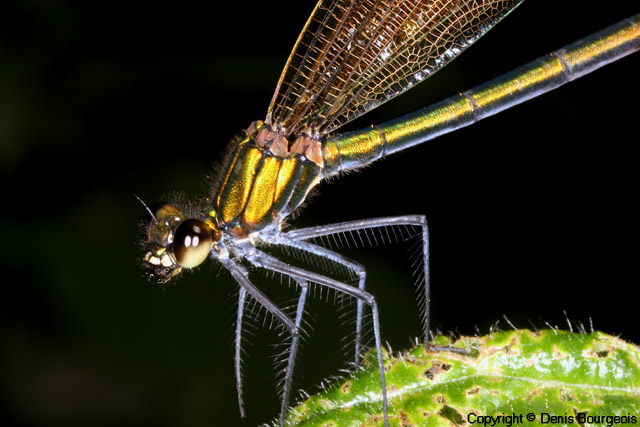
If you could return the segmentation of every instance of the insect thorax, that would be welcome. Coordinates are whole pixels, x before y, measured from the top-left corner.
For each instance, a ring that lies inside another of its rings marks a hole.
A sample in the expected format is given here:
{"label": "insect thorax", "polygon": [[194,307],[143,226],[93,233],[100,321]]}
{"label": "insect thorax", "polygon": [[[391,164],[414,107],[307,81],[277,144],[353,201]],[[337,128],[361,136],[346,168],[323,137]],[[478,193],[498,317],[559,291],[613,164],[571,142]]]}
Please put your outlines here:
{"label": "insect thorax", "polygon": [[310,191],[321,180],[323,168],[322,147],[317,139],[301,136],[291,142],[281,133],[273,130],[263,122],[259,121],[254,123],[246,130],[246,137],[235,147],[222,184],[217,195],[216,208],[222,227],[235,238],[243,238],[281,220],[301,205]]}

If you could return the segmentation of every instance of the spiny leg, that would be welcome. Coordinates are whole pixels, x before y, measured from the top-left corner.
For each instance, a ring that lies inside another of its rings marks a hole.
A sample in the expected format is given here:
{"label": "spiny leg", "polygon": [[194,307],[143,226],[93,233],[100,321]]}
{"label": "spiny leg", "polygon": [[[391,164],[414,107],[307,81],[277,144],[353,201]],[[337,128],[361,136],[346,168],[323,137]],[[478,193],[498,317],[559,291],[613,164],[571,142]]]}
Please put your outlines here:
{"label": "spiny leg", "polygon": [[434,349],[435,347],[429,345],[430,290],[429,259],[429,241],[428,226],[425,215],[406,215],[401,216],[351,221],[326,225],[293,230],[282,234],[287,239],[297,241],[301,241],[324,236],[367,229],[391,226],[416,226],[422,228],[423,252],[424,286],[423,292],[424,304],[422,313],[423,319],[423,342],[425,347]]}
{"label": "spiny leg", "polygon": [[384,366],[382,351],[378,307],[374,297],[367,292],[349,285],[319,274],[290,265],[256,249],[255,253],[248,255],[246,259],[256,266],[280,273],[294,278],[298,280],[312,282],[339,291],[363,301],[363,302],[371,307],[375,341],[382,394],[384,421],[385,427],[389,427],[388,416],[388,404]]}
{"label": "spiny leg", "polygon": [[288,331],[292,335],[299,333],[293,321],[265,295],[254,285],[249,281],[247,271],[242,266],[227,258],[228,259],[220,259],[220,261],[229,271],[240,286],[269,312],[277,318]]}
{"label": "spiny leg", "polygon": [[[365,291],[366,274],[365,267],[357,262],[326,248],[306,241],[289,239],[286,233],[278,238],[278,243],[308,252],[318,256],[326,258],[344,266],[357,274],[359,282],[358,288]],[[356,328],[355,341],[355,349],[354,362],[355,366],[359,366],[361,353],[361,344],[362,328],[364,309],[364,302],[357,298]]]}
{"label": "spiny leg", "polygon": [[[242,382],[240,368],[242,321],[247,292],[268,311],[279,320],[292,337],[292,346],[289,357],[289,365],[287,369],[292,371],[294,361],[297,350],[299,337],[299,326],[306,296],[306,283],[301,294],[301,302],[299,299],[298,310],[301,315],[296,315],[296,319],[295,323],[279,308],[249,281],[247,271],[240,265],[229,259],[221,259],[221,261],[241,287],[239,295],[239,303],[236,330],[236,351],[235,358],[236,384],[241,416],[244,416],[244,412],[242,396]],[[290,389],[291,375],[287,372],[288,379],[285,379],[285,387],[287,381]],[[282,407],[286,409],[286,401],[283,399]],[[281,411],[284,415],[284,409]]]}
{"label": "spiny leg", "polygon": [[246,299],[246,291],[244,287],[240,287],[238,303],[235,339],[235,354],[234,358],[235,376],[238,404],[241,417],[245,417],[243,397],[243,389],[241,369],[241,363],[242,327],[244,310]]}
{"label": "spiny leg", "polygon": [[[291,390],[294,367],[299,343],[300,333],[292,336],[287,365],[281,405],[280,426],[284,427],[285,415]],[[295,325],[298,331],[300,331],[302,318],[308,290],[308,285],[306,281],[302,281],[296,280],[301,289],[301,291],[298,302],[295,320]]]}

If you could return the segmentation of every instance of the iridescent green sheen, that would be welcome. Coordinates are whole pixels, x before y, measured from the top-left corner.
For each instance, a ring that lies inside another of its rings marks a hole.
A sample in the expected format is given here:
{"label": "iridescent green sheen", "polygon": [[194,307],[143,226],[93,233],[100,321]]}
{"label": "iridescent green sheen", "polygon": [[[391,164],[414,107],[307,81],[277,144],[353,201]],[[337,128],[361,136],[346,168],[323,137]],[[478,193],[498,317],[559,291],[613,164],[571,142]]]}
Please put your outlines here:
{"label": "iridescent green sheen", "polygon": [[[285,216],[297,209],[304,201],[310,190],[320,181],[322,174],[322,169],[316,164],[310,160],[304,159],[300,164],[301,173],[297,182],[294,190],[286,206],[282,211],[282,215]],[[292,154],[292,156],[301,156],[297,154]]]}
{"label": "iridescent green sheen", "polygon": [[272,156],[265,156],[260,164],[255,177],[250,195],[244,210],[243,217],[245,226],[249,229],[261,229],[274,220],[271,216],[274,198],[275,186],[277,182],[278,174],[280,167],[282,163],[282,159]]}
{"label": "iridescent green sheen", "polygon": [[319,182],[321,175],[321,168],[301,154],[291,153],[284,157],[272,153],[269,149],[258,146],[251,133],[248,138],[242,141],[237,148],[219,193],[216,207],[222,221],[236,237],[245,237],[254,232],[261,230],[277,221],[279,216],[284,216],[296,209],[304,200],[309,191]]}
{"label": "iridescent green sheen", "polygon": [[302,171],[305,167],[302,167],[303,159],[299,156],[290,155],[290,156],[284,159],[281,164],[275,189],[273,208],[274,213],[283,211],[289,202],[296,187],[301,178]]}
{"label": "iridescent green sheen", "polygon": [[476,122],[576,79],[611,61],[637,50],[640,37],[640,14],[628,19],[523,66],[473,89],[451,97],[439,103],[383,124],[360,131],[336,135],[323,142],[323,152],[327,177],[342,171],[357,168],[372,162],[383,156],[417,145]]}

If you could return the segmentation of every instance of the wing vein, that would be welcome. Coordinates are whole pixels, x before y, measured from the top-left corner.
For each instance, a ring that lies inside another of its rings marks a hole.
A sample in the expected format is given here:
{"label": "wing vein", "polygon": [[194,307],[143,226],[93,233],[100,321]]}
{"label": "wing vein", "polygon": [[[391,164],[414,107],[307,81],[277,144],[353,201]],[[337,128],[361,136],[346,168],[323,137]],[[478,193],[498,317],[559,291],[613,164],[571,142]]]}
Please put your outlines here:
{"label": "wing vein", "polygon": [[440,69],[486,32],[524,0],[320,0],[300,35],[278,84],[267,117],[267,123],[282,131],[286,137],[304,135],[319,138],[403,92]]}

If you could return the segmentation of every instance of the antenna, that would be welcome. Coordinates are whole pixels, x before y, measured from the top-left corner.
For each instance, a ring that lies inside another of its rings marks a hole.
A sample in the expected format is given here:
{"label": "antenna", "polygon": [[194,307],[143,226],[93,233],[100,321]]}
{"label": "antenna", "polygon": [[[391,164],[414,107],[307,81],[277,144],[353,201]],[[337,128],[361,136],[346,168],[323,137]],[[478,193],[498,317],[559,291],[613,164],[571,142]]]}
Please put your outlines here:
{"label": "antenna", "polygon": [[141,203],[153,219],[156,224],[159,222],[151,210],[141,198],[140,198],[135,194],[133,194],[136,199]]}

